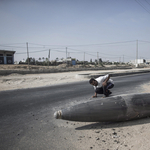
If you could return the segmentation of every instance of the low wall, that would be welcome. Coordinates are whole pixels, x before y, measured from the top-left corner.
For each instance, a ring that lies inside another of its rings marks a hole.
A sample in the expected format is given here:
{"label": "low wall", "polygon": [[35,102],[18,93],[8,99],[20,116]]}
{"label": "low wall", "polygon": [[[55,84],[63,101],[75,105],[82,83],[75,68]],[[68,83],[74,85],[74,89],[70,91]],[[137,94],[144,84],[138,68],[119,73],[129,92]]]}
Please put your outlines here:
{"label": "low wall", "polygon": [[98,67],[96,68],[74,68],[58,69],[39,69],[41,70],[34,69],[30,69],[18,70],[20,69],[16,70],[0,70],[0,75],[8,75],[13,73],[24,74],[31,74],[46,73],[56,73],[65,72],[80,71],[95,70],[107,70],[122,69],[133,69],[130,67]]}

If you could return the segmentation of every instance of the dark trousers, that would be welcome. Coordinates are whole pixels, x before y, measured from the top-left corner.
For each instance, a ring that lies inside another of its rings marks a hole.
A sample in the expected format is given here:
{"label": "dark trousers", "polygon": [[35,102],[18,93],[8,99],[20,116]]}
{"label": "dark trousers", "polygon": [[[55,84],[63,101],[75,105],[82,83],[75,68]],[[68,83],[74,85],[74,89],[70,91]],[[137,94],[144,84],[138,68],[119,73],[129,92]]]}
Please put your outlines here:
{"label": "dark trousers", "polygon": [[95,92],[98,94],[104,94],[106,96],[110,95],[109,94],[109,90],[107,89],[110,89],[114,87],[114,84],[110,83],[106,83],[108,84],[105,86],[99,87],[101,88],[96,88]]}

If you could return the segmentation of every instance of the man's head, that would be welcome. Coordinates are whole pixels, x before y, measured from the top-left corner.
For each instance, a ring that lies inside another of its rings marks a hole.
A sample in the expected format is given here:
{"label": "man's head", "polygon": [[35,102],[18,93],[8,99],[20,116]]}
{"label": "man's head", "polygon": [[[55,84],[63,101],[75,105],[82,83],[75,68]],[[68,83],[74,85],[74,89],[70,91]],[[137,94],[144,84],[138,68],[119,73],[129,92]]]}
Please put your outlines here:
{"label": "man's head", "polygon": [[89,81],[90,84],[94,86],[97,86],[98,84],[98,82],[93,78],[92,77]]}

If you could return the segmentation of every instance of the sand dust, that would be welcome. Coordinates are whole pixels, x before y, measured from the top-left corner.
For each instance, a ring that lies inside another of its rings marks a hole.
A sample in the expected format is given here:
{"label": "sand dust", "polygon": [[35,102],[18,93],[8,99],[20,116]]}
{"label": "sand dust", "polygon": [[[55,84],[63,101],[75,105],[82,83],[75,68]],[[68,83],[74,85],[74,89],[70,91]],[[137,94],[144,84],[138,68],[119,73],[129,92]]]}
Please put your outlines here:
{"label": "sand dust", "polygon": [[142,84],[141,87],[142,91],[140,92],[145,93],[150,93],[150,82],[146,83],[148,84]]}

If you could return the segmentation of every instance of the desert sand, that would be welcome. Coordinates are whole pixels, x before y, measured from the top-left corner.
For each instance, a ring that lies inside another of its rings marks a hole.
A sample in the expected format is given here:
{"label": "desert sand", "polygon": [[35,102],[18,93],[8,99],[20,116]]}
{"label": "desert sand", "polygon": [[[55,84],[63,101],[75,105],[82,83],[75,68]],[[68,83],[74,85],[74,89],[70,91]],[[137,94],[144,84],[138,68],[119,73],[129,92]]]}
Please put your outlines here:
{"label": "desert sand", "polygon": [[[149,130],[150,132],[150,118],[146,118],[138,120],[125,122],[115,123],[87,123],[73,122],[61,120],[55,122],[57,127],[54,130],[54,134],[59,128],[60,134],[64,135],[59,140],[67,144],[67,143],[72,144],[72,149],[70,146],[70,149],[86,150],[90,149],[97,150],[150,150],[150,145],[149,141],[150,137]],[[36,87],[67,83],[80,81],[84,81],[89,80],[86,78],[78,77],[78,74],[87,74],[91,71],[85,71],[81,72],[68,72],[62,73],[40,74],[29,74],[23,75],[17,74],[13,74],[5,76],[0,76],[0,91],[19,89]],[[150,92],[150,83],[146,83],[148,84],[141,85],[141,92]],[[94,71],[91,73],[100,73],[100,71]],[[110,71],[106,71],[106,73]]]}

